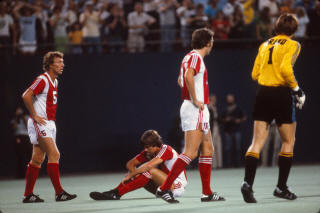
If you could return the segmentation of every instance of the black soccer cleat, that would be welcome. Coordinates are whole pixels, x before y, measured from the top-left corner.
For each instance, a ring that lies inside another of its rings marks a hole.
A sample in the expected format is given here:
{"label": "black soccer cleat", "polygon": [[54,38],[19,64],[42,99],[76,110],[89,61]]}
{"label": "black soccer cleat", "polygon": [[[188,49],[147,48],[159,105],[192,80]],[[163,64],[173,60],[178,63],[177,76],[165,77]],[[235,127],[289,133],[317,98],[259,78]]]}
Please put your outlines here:
{"label": "black soccer cleat", "polygon": [[116,189],[115,189],[108,191],[104,192],[100,193],[102,192],[92,192],[89,194],[92,199],[97,200],[119,200],[121,196],[119,195],[119,191]]}
{"label": "black soccer cleat", "polygon": [[274,196],[285,199],[292,200],[294,200],[298,197],[292,192],[291,192],[289,188],[287,188],[284,190],[282,190],[277,187],[276,188],[273,193]]}
{"label": "black soccer cleat", "polygon": [[174,198],[173,195],[172,191],[170,190],[161,191],[160,187],[159,187],[156,192],[156,197],[162,198],[165,201],[171,204],[178,203],[180,202]]}
{"label": "black soccer cleat", "polygon": [[43,198],[42,200],[38,195],[30,194],[32,195],[25,196],[22,202],[25,203],[31,203],[44,202]]}
{"label": "black soccer cleat", "polygon": [[55,198],[57,202],[64,201],[68,201],[73,199],[77,197],[77,195],[75,194],[70,194],[63,190],[58,196],[57,194]]}
{"label": "black soccer cleat", "polygon": [[241,185],[241,190],[243,197],[244,201],[248,203],[257,203],[256,198],[255,200],[253,193],[254,195],[254,193],[251,186],[246,182],[243,182],[242,187]]}
{"label": "black soccer cleat", "polygon": [[220,201],[225,201],[225,198],[221,196],[220,196],[215,192],[214,192],[210,195],[202,195],[201,200],[201,202],[205,202]]}

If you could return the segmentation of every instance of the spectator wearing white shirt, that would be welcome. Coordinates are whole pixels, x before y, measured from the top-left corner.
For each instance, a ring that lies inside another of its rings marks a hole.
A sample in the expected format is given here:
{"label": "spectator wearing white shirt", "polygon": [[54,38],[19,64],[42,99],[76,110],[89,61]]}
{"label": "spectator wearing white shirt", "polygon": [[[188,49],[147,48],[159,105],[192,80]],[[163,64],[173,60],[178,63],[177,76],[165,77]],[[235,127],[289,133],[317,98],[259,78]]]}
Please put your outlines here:
{"label": "spectator wearing white shirt", "polygon": [[158,11],[160,15],[160,19],[161,39],[161,44],[160,46],[161,52],[168,52],[172,51],[173,42],[175,41],[176,27],[176,18],[175,13],[176,15],[176,10],[179,6],[179,5],[176,0],[162,0],[159,4]]}
{"label": "spectator wearing white shirt", "polygon": [[308,16],[307,16],[304,8],[302,7],[297,7],[296,9],[296,13],[298,21],[298,28],[294,36],[298,38],[302,38],[306,36],[306,32],[307,26],[309,22],[309,20]]}
{"label": "spectator wearing white shirt", "polygon": [[260,0],[259,5],[259,11],[261,12],[264,7],[268,7],[270,11],[271,21],[273,24],[276,20],[276,19],[279,15],[279,7],[276,1],[277,0]]}
{"label": "spectator wearing white shirt", "polygon": [[[11,48],[9,47],[12,43],[15,47],[16,45],[16,34],[13,19],[7,12],[7,10],[6,3],[2,2],[0,4],[0,55],[9,55],[10,51]],[[12,40],[11,41],[10,34],[10,29],[13,34],[12,36]]]}
{"label": "spectator wearing white shirt", "polygon": [[143,13],[143,8],[141,2],[140,4],[139,2],[135,4],[135,11],[129,13],[128,18],[128,25],[129,29],[128,40],[128,46],[129,52],[133,53],[136,52],[142,52],[144,51],[145,43],[145,35],[147,31],[149,25],[153,24],[155,21],[155,19],[149,15],[144,12]]}
{"label": "spectator wearing white shirt", "polygon": [[241,9],[242,10],[243,10],[243,6],[240,3],[235,0],[229,0],[228,3],[226,3],[223,7],[223,12],[225,16],[230,17],[233,13],[236,5],[239,5]]}
{"label": "spectator wearing white shirt", "polygon": [[182,47],[185,48],[189,47],[190,45],[191,35],[190,22],[191,22],[190,18],[195,15],[195,11],[194,6],[191,0],[183,0],[182,4],[183,5],[176,10],[177,14],[180,20],[180,27],[181,27],[180,31],[180,35],[182,42]]}
{"label": "spectator wearing white shirt", "polygon": [[101,10],[100,12],[96,11],[93,10],[93,6],[91,2],[87,2],[85,6],[85,10],[80,16],[80,23],[82,24],[83,28],[82,28],[84,40],[86,46],[87,52],[88,53],[90,54],[94,52],[94,48],[96,53],[101,53],[101,45],[100,32],[99,27],[101,22],[102,24],[101,17]]}
{"label": "spectator wearing white shirt", "polygon": [[69,20],[66,13],[62,13],[61,8],[54,8],[53,13],[53,14],[50,19],[50,24],[52,28],[54,33],[54,37],[55,49],[63,53],[66,53],[67,51],[68,40],[67,27],[69,24]]}

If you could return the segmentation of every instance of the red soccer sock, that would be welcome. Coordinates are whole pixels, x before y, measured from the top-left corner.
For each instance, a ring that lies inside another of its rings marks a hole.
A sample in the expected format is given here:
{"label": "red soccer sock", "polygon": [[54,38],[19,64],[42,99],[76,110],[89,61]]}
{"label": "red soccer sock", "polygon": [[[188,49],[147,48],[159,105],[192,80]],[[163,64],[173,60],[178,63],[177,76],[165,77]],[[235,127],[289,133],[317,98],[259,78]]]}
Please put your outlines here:
{"label": "red soccer sock", "polygon": [[26,180],[25,191],[24,196],[27,196],[32,194],[33,192],[34,186],[36,182],[38,175],[39,175],[40,167],[38,167],[29,163],[27,167],[26,174]]}
{"label": "red soccer sock", "polygon": [[160,188],[162,191],[170,189],[172,185],[175,180],[185,168],[192,160],[187,156],[183,154],[180,154],[179,158],[176,160],[172,168],[167,177],[166,181],[162,184]]}
{"label": "red soccer sock", "polygon": [[115,189],[118,189],[119,193],[120,197],[121,196],[131,191],[135,190],[144,186],[148,183],[151,178],[151,174],[148,172],[144,172],[144,173],[135,178],[127,183],[123,184],[121,184]]}
{"label": "red soccer sock", "polygon": [[48,163],[47,166],[47,172],[50,178],[55,190],[57,196],[59,194],[63,191],[60,181],[59,168],[59,164],[57,163]]}
{"label": "red soccer sock", "polygon": [[199,159],[198,167],[200,174],[202,185],[202,193],[205,195],[211,195],[212,193],[210,186],[210,182],[212,165],[212,156],[200,156]]}

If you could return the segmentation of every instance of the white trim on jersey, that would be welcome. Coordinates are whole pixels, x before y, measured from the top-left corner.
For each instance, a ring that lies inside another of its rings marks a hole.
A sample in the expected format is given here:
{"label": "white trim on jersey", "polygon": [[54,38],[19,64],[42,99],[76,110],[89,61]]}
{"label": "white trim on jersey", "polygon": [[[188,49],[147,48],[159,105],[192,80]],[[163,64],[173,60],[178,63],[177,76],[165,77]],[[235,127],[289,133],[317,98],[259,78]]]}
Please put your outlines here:
{"label": "white trim on jersey", "polygon": [[47,72],[43,73],[47,76],[52,85],[52,86],[56,88],[56,78],[54,82],[52,82],[52,80],[48,73]]}
{"label": "white trim on jersey", "polygon": [[159,152],[156,157],[159,158],[161,158],[163,154],[164,154],[167,149],[167,145],[162,145],[162,147],[160,151]]}

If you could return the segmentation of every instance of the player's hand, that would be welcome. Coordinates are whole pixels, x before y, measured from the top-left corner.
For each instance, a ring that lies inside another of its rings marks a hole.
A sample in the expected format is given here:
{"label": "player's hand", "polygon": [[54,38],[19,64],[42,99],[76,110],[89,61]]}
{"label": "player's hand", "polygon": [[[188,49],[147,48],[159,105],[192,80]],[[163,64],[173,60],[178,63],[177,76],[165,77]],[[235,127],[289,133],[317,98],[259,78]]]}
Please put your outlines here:
{"label": "player's hand", "polygon": [[131,179],[131,175],[129,173],[122,179],[121,183],[124,184],[125,184],[125,182],[129,181]]}
{"label": "player's hand", "polygon": [[202,111],[204,108],[204,103],[201,102],[197,100],[196,100],[192,102],[194,103],[193,104],[197,107]]}
{"label": "player's hand", "polygon": [[37,115],[33,116],[34,121],[39,124],[41,125],[45,125],[46,123],[45,119],[44,118]]}
{"label": "player's hand", "polygon": [[299,89],[295,91],[294,89],[293,92],[295,99],[295,103],[297,108],[302,109],[303,106],[305,102],[306,98],[305,94],[301,88],[297,88]]}

